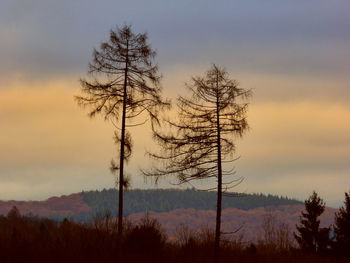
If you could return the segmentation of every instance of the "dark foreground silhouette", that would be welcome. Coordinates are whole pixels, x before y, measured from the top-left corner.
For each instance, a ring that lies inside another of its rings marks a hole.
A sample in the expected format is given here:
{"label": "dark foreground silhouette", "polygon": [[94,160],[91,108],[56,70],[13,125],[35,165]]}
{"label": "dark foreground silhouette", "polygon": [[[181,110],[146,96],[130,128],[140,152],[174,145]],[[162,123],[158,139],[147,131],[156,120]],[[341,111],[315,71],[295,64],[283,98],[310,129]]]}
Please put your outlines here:
{"label": "dark foreground silhouette", "polygon": [[[203,229],[198,232],[194,233],[183,227],[178,231],[176,240],[169,240],[157,221],[146,216],[135,226],[128,222],[125,225],[123,239],[119,243],[115,219],[108,214],[96,219],[93,224],[84,224],[66,220],[58,222],[33,216],[22,216],[17,209],[13,208],[6,216],[0,216],[0,262],[118,262],[118,246],[122,245],[123,257],[122,262],[194,262],[211,262],[214,242],[214,232],[208,229]],[[330,251],[322,254],[308,253],[303,253],[299,250],[288,245],[281,247],[277,244],[261,242],[257,244],[249,244],[233,239],[223,238],[221,245],[221,262],[299,262],[350,262],[345,258],[339,258]]]}

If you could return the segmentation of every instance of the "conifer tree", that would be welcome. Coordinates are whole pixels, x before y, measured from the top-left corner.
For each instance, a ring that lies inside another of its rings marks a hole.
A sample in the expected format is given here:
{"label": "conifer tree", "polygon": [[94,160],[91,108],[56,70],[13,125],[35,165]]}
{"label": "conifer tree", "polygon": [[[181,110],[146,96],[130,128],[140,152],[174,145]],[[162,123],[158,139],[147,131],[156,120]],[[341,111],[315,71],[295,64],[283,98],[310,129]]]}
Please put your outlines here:
{"label": "conifer tree", "polygon": [[350,250],[349,252],[350,246],[350,193],[345,193],[345,197],[344,206],[340,208],[338,212],[335,215],[334,233],[335,235],[335,242],[334,246],[338,253],[349,255],[350,255]]}
{"label": "conifer tree", "polygon": [[330,228],[320,228],[320,223],[319,216],[324,212],[325,208],[325,204],[323,200],[319,197],[315,191],[314,191],[310,197],[305,202],[305,210],[307,211],[301,213],[300,221],[300,225],[297,225],[296,227],[299,234],[293,233],[301,249],[307,252],[311,252],[315,253],[324,251],[329,244],[329,234]]}

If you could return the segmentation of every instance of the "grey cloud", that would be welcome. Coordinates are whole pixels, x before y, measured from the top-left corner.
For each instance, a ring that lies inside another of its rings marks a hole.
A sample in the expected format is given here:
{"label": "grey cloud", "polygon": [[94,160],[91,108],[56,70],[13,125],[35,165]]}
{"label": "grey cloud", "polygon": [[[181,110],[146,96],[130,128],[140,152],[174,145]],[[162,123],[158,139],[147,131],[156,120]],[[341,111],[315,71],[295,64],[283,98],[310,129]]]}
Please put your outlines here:
{"label": "grey cloud", "polygon": [[100,41],[106,39],[109,29],[116,24],[133,23],[137,31],[150,31],[152,45],[159,50],[159,60],[162,65],[183,64],[195,64],[211,61],[234,66],[248,72],[270,72],[296,74],[318,74],[342,72],[348,69],[348,48],[344,45],[343,49],[334,53],[333,46],[349,42],[350,30],[346,1],[339,1],[337,6],[327,1],[297,1],[283,2],[274,0],[265,2],[257,1],[184,1],[169,2],[159,1],[131,1],[125,2],[105,1],[101,2],[89,1],[45,1],[41,0],[31,1],[6,1],[1,12],[1,33],[5,39],[14,37],[14,42],[2,43],[1,52],[2,61],[0,71],[3,75],[15,70],[33,74],[63,74],[70,71],[83,72],[90,57],[92,48],[98,45]]}

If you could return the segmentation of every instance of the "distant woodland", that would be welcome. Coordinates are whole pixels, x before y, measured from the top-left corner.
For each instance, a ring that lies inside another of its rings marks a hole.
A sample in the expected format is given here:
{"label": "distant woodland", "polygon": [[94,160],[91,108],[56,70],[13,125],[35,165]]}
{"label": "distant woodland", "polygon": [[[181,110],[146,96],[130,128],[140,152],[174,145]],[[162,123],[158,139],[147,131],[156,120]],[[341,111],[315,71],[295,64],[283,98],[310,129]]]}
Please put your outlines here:
{"label": "distant woodland", "polygon": [[[127,215],[143,212],[166,212],[177,209],[183,209],[192,208],[198,210],[215,210],[216,200],[216,192],[211,192],[197,191],[193,189],[182,190],[168,189],[160,189],[144,190],[136,189],[125,192],[125,199],[124,214]],[[84,191],[80,193],[82,199],[92,210],[88,212],[81,212],[69,215],[71,218],[77,221],[88,222],[95,216],[109,212],[114,216],[117,216],[118,191],[114,189],[105,189],[101,191]],[[300,201],[281,196],[260,194],[238,194],[234,197],[224,197],[223,202],[223,209],[232,208],[247,210],[261,207],[287,205],[302,204]],[[50,218],[62,219],[63,215],[55,215]]]}
{"label": "distant woodland", "polygon": [[[125,192],[125,206],[124,211],[125,215],[146,211],[165,212],[181,208],[193,208],[199,210],[215,210],[216,200],[216,193],[214,192],[197,191],[193,189],[182,190],[168,189],[138,190],[138,189]],[[223,202],[223,209],[228,208],[235,208],[245,210],[261,207],[272,206],[296,204],[302,204],[302,202],[290,198],[273,195],[255,194],[238,194],[238,192],[236,197],[224,197]],[[89,191],[81,193],[84,201],[91,207],[93,212],[110,211],[114,214],[116,213],[116,202],[118,202],[118,191],[114,189],[104,190],[100,191]]]}

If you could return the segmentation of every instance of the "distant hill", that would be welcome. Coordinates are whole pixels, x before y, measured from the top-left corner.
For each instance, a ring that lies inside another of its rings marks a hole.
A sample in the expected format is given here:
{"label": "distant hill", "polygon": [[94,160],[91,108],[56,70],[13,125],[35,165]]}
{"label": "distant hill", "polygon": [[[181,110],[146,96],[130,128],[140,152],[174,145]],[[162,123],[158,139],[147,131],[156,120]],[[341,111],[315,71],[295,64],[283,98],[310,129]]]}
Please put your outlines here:
{"label": "distant hill", "polygon": [[[58,219],[62,219],[66,216],[78,221],[91,221],[93,216],[106,211],[110,211],[113,215],[117,214],[118,191],[114,189],[105,189],[100,191],[82,191],[84,192],[58,197],[53,197],[43,201],[0,201],[0,214],[7,214],[11,207],[16,205],[23,214],[30,213],[41,216],[45,216]],[[209,192],[197,191],[193,189],[182,190],[174,189],[156,189],[146,190],[136,189],[125,192],[124,209],[125,216],[137,213],[151,212],[168,212],[177,209],[215,210],[216,204],[216,192]],[[223,209],[233,208],[243,210],[248,210],[260,207],[269,207],[285,205],[303,204],[299,201],[294,199],[272,195],[256,194],[241,194],[233,193],[234,197],[223,197]]]}
{"label": "distant hill", "polygon": [[44,201],[13,201],[15,200],[7,201],[0,201],[0,214],[7,214],[12,207],[15,206],[20,210],[21,214],[30,214],[48,217],[53,216],[60,216],[64,217],[71,216],[77,214],[91,213],[92,209],[83,200],[82,196],[79,192],[78,194],[65,195],[58,197],[52,197]]}
{"label": "distant hill", "polygon": [[[184,209],[191,208],[199,210],[216,210],[216,192],[197,191],[193,189],[182,190],[174,189],[153,189],[151,190],[132,190],[125,192],[124,201],[124,214],[128,215],[136,213],[148,211],[159,212],[165,212],[177,209]],[[223,209],[229,208],[233,208],[245,210],[253,209],[259,207],[287,205],[298,204],[302,204],[302,202],[285,197],[281,197],[273,195],[255,194],[244,194],[232,193],[233,197],[223,197]],[[85,203],[89,205],[94,212],[110,210],[113,214],[117,214],[118,191],[114,189],[105,190],[99,191],[94,191],[82,192],[81,195]]]}
{"label": "distant hill", "polygon": [[[178,228],[181,224],[188,226],[191,230],[197,230],[203,227],[213,228],[215,221],[216,193],[197,191],[193,189],[182,190],[168,189],[139,190],[129,190],[125,194],[124,213],[130,221],[137,222],[148,212],[150,216],[156,218],[170,237],[175,236]],[[232,194],[236,197],[224,197],[223,201],[222,224],[223,231],[230,232],[243,227],[235,236],[243,235],[244,240],[258,240],[262,235],[262,224],[266,215],[273,215],[277,220],[277,227],[280,222],[286,223],[292,232],[299,220],[300,213],[304,208],[303,202],[293,199],[274,195],[254,194]],[[111,189],[99,191],[87,191],[59,197],[52,197],[44,201],[0,201],[0,214],[6,214],[13,206],[17,206],[21,214],[32,214],[58,220],[67,218],[82,222],[92,222],[95,217],[109,211],[115,216],[117,211],[118,191]],[[321,217],[321,225],[328,226],[333,223],[334,215],[336,209],[327,207],[325,212]]]}

